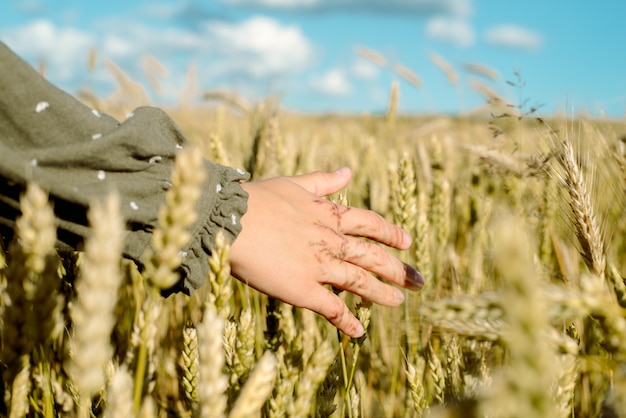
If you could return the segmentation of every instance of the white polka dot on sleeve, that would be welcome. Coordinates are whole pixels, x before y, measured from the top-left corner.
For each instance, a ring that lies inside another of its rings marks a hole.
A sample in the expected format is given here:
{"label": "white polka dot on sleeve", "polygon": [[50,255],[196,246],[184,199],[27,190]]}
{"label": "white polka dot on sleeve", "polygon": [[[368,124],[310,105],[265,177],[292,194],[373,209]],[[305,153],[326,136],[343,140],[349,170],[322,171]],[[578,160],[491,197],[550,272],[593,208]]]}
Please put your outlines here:
{"label": "white polka dot on sleeve", "polygon": [[49,104],[47,101],[42,101],[36,104],[35,111],[36,113],[40,113],[47,109],[50,105]]}

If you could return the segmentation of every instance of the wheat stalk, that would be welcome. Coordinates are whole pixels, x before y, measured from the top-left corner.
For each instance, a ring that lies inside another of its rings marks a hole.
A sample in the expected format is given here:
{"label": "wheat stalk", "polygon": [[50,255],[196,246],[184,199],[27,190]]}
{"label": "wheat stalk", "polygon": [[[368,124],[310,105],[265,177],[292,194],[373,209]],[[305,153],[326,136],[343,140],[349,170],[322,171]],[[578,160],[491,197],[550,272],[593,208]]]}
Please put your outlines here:
{"label": "wheat stalk", "polygon": [[399,85],[397,81],[393,81],[391,87],[389,97],[388,105],[386,114],[387,134],[390,138],[394,135],[396,130],[398,110],[399,96]]}

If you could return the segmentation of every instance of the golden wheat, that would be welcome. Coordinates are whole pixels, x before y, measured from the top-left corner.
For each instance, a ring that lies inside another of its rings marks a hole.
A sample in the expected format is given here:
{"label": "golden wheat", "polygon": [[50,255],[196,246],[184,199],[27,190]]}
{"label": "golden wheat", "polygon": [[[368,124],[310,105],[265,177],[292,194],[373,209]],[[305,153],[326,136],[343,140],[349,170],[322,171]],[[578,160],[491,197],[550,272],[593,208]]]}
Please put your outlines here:
{"label": "golden wheat", "polygon": [[[206,284],[190,297],[178,294],[165,299],[158,294],[181,278],[174,273],[183,261],[202,177],[202,157],[182,152],[177,161],[189,171],[176,171],[159,220],[152,251],[143,271],[119,257],[119,248],[94,247],[105,219],[94,220],[90,238],[80,253],[54,253],[56,222],[46,194],[29,186],[22,202],[13,243],[4,242],[0,260],[0,326],[3,391],[0,414],[8,416],[40,415],[46,417],[84,414],[95,416],[316,416],[320,417],[395,416],[619,416],[624,414],[626,343],[625,289],[626,211],[622,124],[602,121],[529,120],[488,84],[472,79],[468,82],[491,102],[486,109],[498,118],[400,116],[399,84],[392,84],[386,115],[298,115],[279,108],[274,98],[250,102],[227,92],[206,92],[203,98],[222,102],[218,108],[181,106],[170,111],[197,148],[219,162],[246,168],[257,178],[349,165],[356,176],[344,198],[357,206],[371,208],[415,234],[412,250],[396,255],[421,269],[428,282],[419,294],[411,294],[402,310],[385,308],[341,294],[367,329],[366,337],[354,341],[344,337],[313,313],[288,306],[246,287],[230,277],[229,248],[222,233],[213,238]],[[121,88],[106,100],[84,93],[81,97],[99,109],[121,116],[146,99],[145,90],[112,64],[107,64]],[[119,275],[119,290],[98,291],[99,321],[84,322],[95,291],[86,289],[90,278],[104,276],[113,287]],[[361,47],[356,53],[378,65],[388,66],[385,56]],[[432,60],[456,84],[462,83],[450,67],[433,55]],[[154,61],[146,72],[156,90],[161,73]],[[465,66],[465,70],[489,79],[496,76],[486,68]],[[187,86],[193,87],[193,69]]]}

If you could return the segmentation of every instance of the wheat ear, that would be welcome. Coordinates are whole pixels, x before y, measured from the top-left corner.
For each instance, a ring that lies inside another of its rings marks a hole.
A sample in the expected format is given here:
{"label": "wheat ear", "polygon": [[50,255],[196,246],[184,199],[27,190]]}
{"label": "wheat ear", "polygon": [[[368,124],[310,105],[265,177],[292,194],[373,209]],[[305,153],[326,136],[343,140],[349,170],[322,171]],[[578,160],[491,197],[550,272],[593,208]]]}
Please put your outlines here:
{"label": "wheat ear", "polygon": [[231,306],[233,294],[233,289],[229,259],[230,245],[226,239],[224,232],[220,229],[215,236],[215,242],[209,260],[210,273],[209,274],[209,280],[211,287],[211,296],[205,300],[206,304],[212,301],[215,305],[218,313],[224,321],[229,318],[231,314]]}
{"label": "wheat ear", "polygon": [[429,398],[432,401],[436,401],[439,405],[444,405],[444,394],[446,387],[444,371],[443,366],[436,349],[434,348],[432,343],[429,343],[427,350],[427,367],[426,372],[429,379],[429,385],[427,386]]}
{"label": "wheat ear", "polygon": [[115,370],[107,386],[106,397],[107,404],[104,414],[104,418],[132,417],[133,413],[133,405],[132,392],[133,380],[127,368],[123,365]]}
{"label": "wheat ear", "polygon": [[308,363],[300,380],[297,385],[295,398],[293,404],[290,405],[289,412],[289,417],[304,417],[309,415],[312,403],[317,389],[324,379],[328,369],[335,356],[332,348],[328,340],[325,340],[317,349]]}
{"label": "wheat ear", "polygon": [[569,204],[572,212],[576,235],[581,247],[581,254],[589,269],[596,274],[603,277],[606,264],[602,235],[597,222],[596,213],[592,203],[588,188],[581,169],[575,157],[573,144],[566,138],[562,144],[562,148],[558,160],[563,169],[562,179],[566,185],[570,198]]}
{"label": "wheat ear", "polygon": [[555,415],[554,402],[550,395],[550,386],[553,379],[553,364],[556,352],[544,337],[549,327],[546,300],[540,292],[540,277],[534,264],[532,250],[534,246],[527,230],[516,217],[507,217],[499,222],[494,229],[494,258],[496,270],[503,277],[502,308],[507,327],[504,334],[509,360],[507,367],[502,372],[501,380],[494,388],[495,396],[485,403],[486,410],[500,417],[546,417]]}
{"label": "wheat ear", "polygon": [[241,312],[239,319],[237,345],[236,349],[237,353],[239,370],[237,370],[237,374],[241,377],[250,372],[255,362],[255,355],[254,351],[255,347],[255,325],[256,323],[253,311],[249,306]]}
{"label": "wheat ear", "polygon": [[449,84],[456,85],[459,79],[458,75],[454,69],[444,58],[439,55],[435,53],[430,53],[429,56],[430,61],[443,72],[446,76]]}
{"label": "wheat ear", "polygon": [[295,386],[301,374],[302,359],[299,352],[295,352],[292,348],[286,349],[285,346],[280,346],[276,352],[277,365],[278,369],[275,386],[272,396],[268,400],[266,404],[267,417],[272,418],[284,417],[290,403],[292,402]]}
{"label": "wheat ear", "polygon": [[229,418],[242,418],[256,416],[271,393],[276,375],[277,369],[276,358],[270,351],[266,351],[265,353],[257,363],[254,370],[242,390],[229,415]]}
{"label": "wheat ear", "polygon": [[31,384],[30,380],[31,376],[30,356],[24,355],[19,360],[21,367],[12,383],[9,418],[20,418],[26,416],[29,411],[29,395],[31,388]]}
{"label": "wheat ear", "polygon": [[70,370],[80,398],[79,407],[85,415],[92,395],[105,385],[104,367],[112,357],[112,348],[109,341],[115,320],[114,311],[117,300],[117,294],[121,281],[119,265],[121,255],[124,226],[120,213],[120,201],[117,195],[109,195],[104,202],[95,202],[87,214],[92,233],[86,241],[84,257],[79,277],[76,284],[77,297],[72,306],[71,316],[74,327],[72,342],[74,356],[70,362]]}
{"label": "wheat ear", "polygon": [[56,239],[56,222],[52,208],[48,202],[48,195],[35,184],[30,184],[20,198],[21,214],[16,221],[16,237],[10,248],[10,258],[7,268],[2,272],[6,277],[6,286],[3,290],[2,317],[0,330],[2,334],[2,350],[0,354],[0,362],[4,366],[2,371],[5,384],[10,385],[12,394],[10,399],[11,416],[20,416],[21,412],[28,413],[31,372],[31,364],[48,362],[45,354],[47,350],[46,340],[50,337],[55,326],[56,289],[59,284],[55,277],[54,246]]}
{"label": "wheat ear", "polygon": [[222,341],[224,322],[212,306],[208,306],[204,312],[202,321],[197,326],[199,368],[198,397],[197,411],[200,417],[221,417],[225,415],[227,403],[226,391],[228,387],[228,381],[222,370],[225,363]]}
{"label": "wheat ear", "polygon": [[412,412],[414,411],[417,416],[424,416],[428,414],[429,406],[424,385],[424,375],[426,364],[424,357],[416,356],[415,364],[412,363],[407,359],[405,371],[410,392],[407,404],[407,410]]}
{"label": "wheat ear", "polygon": [[196,204],[201,194],[201,187],[206,175],[201,151],[193,146],[183,150],[177,155],[171,177],[172,187],[166,192],[165,203],[160,209],[158,216],[158,224],[153,233],[152,239],[154,251],[146,255],[144,275],[157,289],[168,289],[175,285],[179,279],[177,271],[183,260],[184,254],[183,250],[188,244],[191,238],[191,234],[187,229],[197,220]]}
{"label": "wheat ear", "polygon": [[186,326],[183,331],[183,343],[182,360],[183,375],[181,380],[186,398],[194,407],[196,404],[198,399],[198,395],[197,391],[198,387],[199,371],[198,344],[197,329],[192,326]]}

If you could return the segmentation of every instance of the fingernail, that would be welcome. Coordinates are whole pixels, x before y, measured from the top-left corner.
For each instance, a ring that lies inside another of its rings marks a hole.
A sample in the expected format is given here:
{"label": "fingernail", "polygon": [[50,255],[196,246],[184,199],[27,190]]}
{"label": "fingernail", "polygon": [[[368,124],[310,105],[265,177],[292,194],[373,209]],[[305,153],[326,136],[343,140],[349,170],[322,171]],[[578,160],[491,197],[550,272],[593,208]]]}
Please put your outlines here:
{"label": "fingernail", "polygon": [[404,302],[405,298],[404,294],[401,290],[397,289],[394,288],[394,298],[396,301],[398,305],[399,305]]}
{"label": "fingernail", "polygon": [[404,244],[407,248],[408,247],[411,245],[412,241],[412,239],[411,235],[406,232],[404,232]]}
{"label": "fingernail", "polygon": [[340,168],[335,170],[334,173],[342,176],[347,175],[349,171],[348,167],[342,167]]}
{"label": "fingernail", "polygon": [[422,276],[416,269],[405,263],[404,262],[405,274],[405,287],[411,290],[419,290],[423,287],[425,282]]}
{"label": "fingernail", "polygon": [[357,328],[356,326],[355,333],[358,334],[354,336],[354,338],[358,338],[362,336],[365,332],[363,325],[359,322]]}

